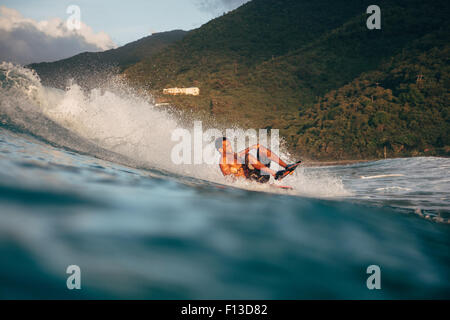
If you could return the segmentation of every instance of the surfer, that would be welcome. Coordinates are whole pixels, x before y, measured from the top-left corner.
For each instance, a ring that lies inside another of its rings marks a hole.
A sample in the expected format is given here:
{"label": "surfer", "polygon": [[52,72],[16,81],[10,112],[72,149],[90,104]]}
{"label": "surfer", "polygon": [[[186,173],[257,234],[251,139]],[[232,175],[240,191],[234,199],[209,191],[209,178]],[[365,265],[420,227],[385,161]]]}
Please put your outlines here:
{"label": "surfer", "polygon": [[[221,153],[220,168],[224,176],[231,175],[235,177],[241,177],[261,183],[266,183],[270,180],[270,176],[273,176],[276,180],[280,180],[294,171],[301,161],[290,165],[287,164],[270,150],[259,144],[254,145],[238,153],[233,152],[231,144],[226,137],[223,137],[216,139],[215,144],[217,150]],[[270,168],[271,161],[275,162],[286,169],[276,172]],[[249,151],[256,149],[257,153],[256,159]]]}

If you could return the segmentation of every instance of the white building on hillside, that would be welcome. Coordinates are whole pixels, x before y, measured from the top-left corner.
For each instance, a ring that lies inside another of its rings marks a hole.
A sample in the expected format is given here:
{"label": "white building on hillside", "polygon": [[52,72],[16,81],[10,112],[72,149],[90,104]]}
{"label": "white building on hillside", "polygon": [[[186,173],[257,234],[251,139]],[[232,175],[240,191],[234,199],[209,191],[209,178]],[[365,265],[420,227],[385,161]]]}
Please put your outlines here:
{"label": "white building on hillside", "polygon": [[200,89],[197,87],[193,87],[189,88],[169,88],[163,89],[163,94],[172,95],[189,95],[198,96],[200,93]]}

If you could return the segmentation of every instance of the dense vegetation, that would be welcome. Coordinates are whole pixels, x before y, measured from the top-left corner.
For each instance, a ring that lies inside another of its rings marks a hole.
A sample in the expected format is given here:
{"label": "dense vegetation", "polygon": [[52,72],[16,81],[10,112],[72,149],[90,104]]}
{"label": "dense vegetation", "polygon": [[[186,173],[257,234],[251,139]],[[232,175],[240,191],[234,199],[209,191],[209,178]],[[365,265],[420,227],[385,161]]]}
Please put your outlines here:
{"label": "dense vegetation", "polygon": [[[350,83],[328,93],[311,108],[299,112],[299,121],[293,125],[294,130],[288,130],[291,136],[297,137],[297,141],[293,140],[292,144],[319,158],[348,158],[350,154],[355,158],[382,157],[386,150],[387,156],[402,156],[426,154],[448,155],[450,146],[449,103],[450,67],[449,63],[450,49],[448,45],[443,44],[423,51],[423,47],[406,51],[396,56],[389,62],[383,65],[376,71],[365,73]],[[425,44],[421,40],[420,45]],[[423,80],[419,79],[422,74]]]}
{"label": "dense vegetation", "polygon": [[302,156],[318,159],[354,159],[387,157],[423,155],[450,155],[449,116],[449,28],[450,6],[447,0],[422,1],[416,0],[378,0],[382,15],[382,30],[368,30],[366,26],[366,8],[373,3],[365,0],[254,0],[186,34],[183,38],[158,52],[132,63],[123,73],[132,85],[161,96],[162,88],[199,86],[202,92],[199,97],[162,97],[181,109],[193,111],[197,117],[210,120],[220,127],[238,125],[248,128],[277,128],[292,150]]}
{"label": "dense vegetation", "polygon": [[377,2],[382,11],[382,30],[370,30],[366,28],[366,9],[372,2],[347,0],[343,1],[255,0],[191,32],[183,39],[151,58],[138,63],[126,70],[130,82],[158,94],[162,88],[173,86],[200,86],[201,97],[173,97],[168,100],[181,108],[194,110],[203,115],[211,114],[217,122],[259,128],[278,128],[292,149],[303,156],[319,159],[349,159],[372,158],[402,156],[428,154],[449,155],[449,54],[448,1],[439,0],[428,2],[395,0]]}

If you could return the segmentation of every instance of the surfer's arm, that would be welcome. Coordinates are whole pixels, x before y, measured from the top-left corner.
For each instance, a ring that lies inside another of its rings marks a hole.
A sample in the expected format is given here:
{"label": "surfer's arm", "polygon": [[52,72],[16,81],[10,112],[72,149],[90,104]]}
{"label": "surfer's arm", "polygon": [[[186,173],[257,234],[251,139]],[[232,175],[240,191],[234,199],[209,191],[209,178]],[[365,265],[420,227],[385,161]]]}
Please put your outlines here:
{"label": "surfer's arm", "polygon": [[255,149],[259,149],[260,156],[263,156],[268,158],[283,167],[286,168],[287,164],[283,161],[274,153],[269,149],[259,144],[256,144],[238,153],[239,157],[245,157],[245,155],[249,153],[251,150]]}
{"label": "surfer's arm", "polygon": [[230,166],[225,164],[219,164],[219,166],[223,175],[226,176],[231,174]]}
{"label": "surfer's arm", "polygon": [[223,175],[225,176],[230,175],[234,173],[232,169],[235,162],[234,160],[236,155],[232,153],[223,153],[221,159],[219,166]]}

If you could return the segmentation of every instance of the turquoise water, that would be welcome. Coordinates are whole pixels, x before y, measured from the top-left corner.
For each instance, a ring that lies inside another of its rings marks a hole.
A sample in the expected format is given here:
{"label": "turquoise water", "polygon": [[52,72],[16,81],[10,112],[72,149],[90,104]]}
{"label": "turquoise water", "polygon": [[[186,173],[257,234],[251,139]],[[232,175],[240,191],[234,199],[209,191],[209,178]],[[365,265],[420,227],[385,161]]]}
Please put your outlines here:
{"label": "turquoise water", "polygon": [[[449,159],[439,158],[390,159],[352,165],[301,169],[285,181],[296,188],[291,192],[253,185],[234,183],[221,179],[217,167],[166,167],[159,157],[167,146],[164,131],[173,124],[166,114],[152,113],[152,118],[160,116],[160,121],[152,123],[150,132],[140,132],[151,141],[144,148],[139,135],[123,134],[128,122],[118,123],[107,117],[117,116],[133,118],[133,108],[144,114],[136,105],[124,115],[121,110],[134,102],[106,93],[83,100],[75,88],[60,93],[34,84],[38,95],[28,83],[35,80],[20,72],[21,80],[4,86],[0,92],[0,251],[0,299],[32,298],[93,299],[113,298],[140,299],[368,299],[450,298]],[[78,123],[83,112],[77,113],[75,107],[100,105],[103,98],[116,107],[113,114],[103,114],[98,110]],[[81,290],[68,291],[66,267],[77,264],[81,269]],[[367,290],[368,265],[378,265],[381,269],[381,290]],[[140,118],[129,122],[139,133]],[[116,142],[123,136],[132,146]],[[162,151],[156,155],[146,149]],[[107,122],[113,123],[104,131]]]}
{"label": "turquoise water", "polygon": [[[160,173],[134,169],[59,149],[1,130],[0,135],[0,270],[0,297],[5,298],[225,298],[261,298],[288,299],[313,298],[449,298],[449,225],[428,221],[413,214],[405,214],[386,207],[374,208],[371,201],[367,205],[357,204],[349,199],[323,200],[257,192],[221,186],[199,180],[166,176]],[[82,271],[82,291],[72,292],[65,288],[67,265],[79,265]],[[382,272],[382,290],[372,292],[366,288],[366,267],[372,264],[380,265]]]}

